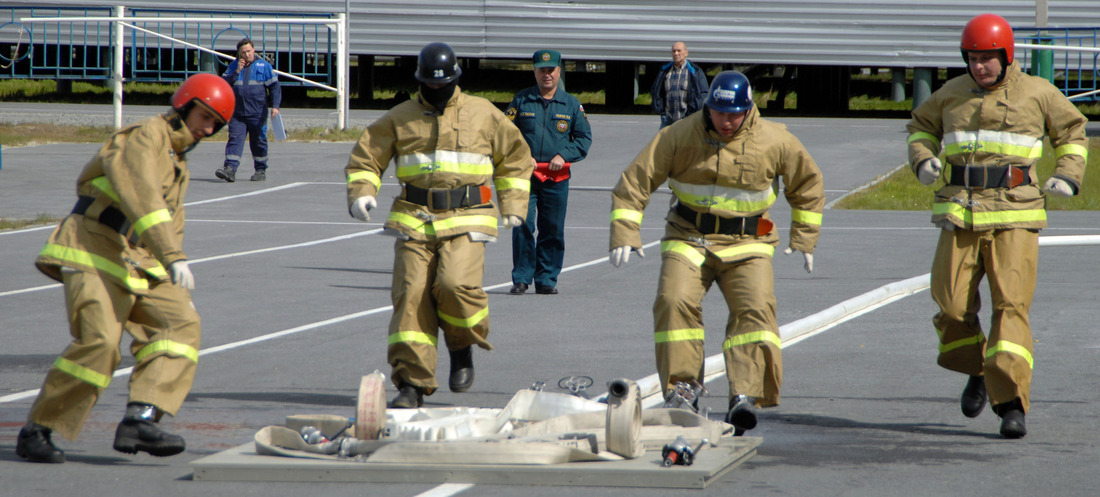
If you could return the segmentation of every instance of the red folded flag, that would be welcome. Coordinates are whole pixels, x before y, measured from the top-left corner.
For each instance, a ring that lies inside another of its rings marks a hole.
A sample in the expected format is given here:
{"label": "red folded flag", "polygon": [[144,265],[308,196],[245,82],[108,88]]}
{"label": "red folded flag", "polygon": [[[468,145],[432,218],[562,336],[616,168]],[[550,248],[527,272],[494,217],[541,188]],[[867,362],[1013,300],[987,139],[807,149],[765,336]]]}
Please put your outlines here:
{"label": "red folded flag", "polygon": [[559,182],[569,178],[571,162],[565,162],[561,170],[553,171],[549,169],[549,162],[537,162],[533,175],[540,181],[546,181]]}

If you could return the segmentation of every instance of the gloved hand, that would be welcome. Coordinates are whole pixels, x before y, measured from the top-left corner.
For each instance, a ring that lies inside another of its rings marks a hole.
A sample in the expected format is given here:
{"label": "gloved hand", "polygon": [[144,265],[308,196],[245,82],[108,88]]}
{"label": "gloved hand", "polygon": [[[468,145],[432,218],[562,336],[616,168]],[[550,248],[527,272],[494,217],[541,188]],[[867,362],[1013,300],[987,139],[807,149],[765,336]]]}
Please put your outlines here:
{"label": "gloved hand", "polygon": [[931,158],[919,163],[917,171],[918,180],[925,185],[930,185],[940,177],[942,169],[942,165],[938,158]]}
{"label": "gloved hand", "polygon": [[188,262],[185,260],[179,260],[170,264],[168,269],[172,283],[176,284],[181,287],[192,291],[195,288],[193,275],[189,269]]}
{"label": "gloved hand", "polygon": [[518,226],[524,223],[517,215],[505,215],[502,221],[502,224],[505,229],[510,229]]}
{"label": "gloved hand", "polygon": [[1052,177],[1047,180],[1042,189],[1046,194],[1058,197],[1071,197],[1074,195],[1072,187],[1068,182],[1060,178]]}
{"label": "gloved hand", "polygon": [[[804,268],[808,273],[812,273],[813,269],[813,254],[809,253],[802,252],[805,260]],[[795,249],[789,247],[783,252],[789,255],[796,251]]]}
{"label": "gloved hand", "polygon": [[[619,267],[623,264],[629,261],[631,251],[635,249],[629,246],[620,246],[611,250],[609,257],[609,262],[615,267]],[[645,257],[644,251],[639,247],[636,251],[640,257]]]}
{"label": "gloved hand", "polygon": [[374,196],[366,195],[356,199],[349,209],[352,216],[361,221],[368,222],[370,219],[369,211],[378,206]]}

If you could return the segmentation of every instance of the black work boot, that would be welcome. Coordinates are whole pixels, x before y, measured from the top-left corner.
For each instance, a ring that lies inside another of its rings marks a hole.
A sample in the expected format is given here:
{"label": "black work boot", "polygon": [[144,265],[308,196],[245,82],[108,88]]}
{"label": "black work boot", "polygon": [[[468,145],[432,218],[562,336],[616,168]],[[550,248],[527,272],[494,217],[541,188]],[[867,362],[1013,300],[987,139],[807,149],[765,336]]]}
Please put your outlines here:
{"label": "black work boot", "polygon": [[403,382],[398,388],[398,395],[394,398],[389,407],[394,408],[417,408],[423,405],[423,394],[422,390],[412,385]]}
{"label": "black work boot", "polygon": [[987,392],[983,376],[970,376],[967,384],[961,396],[960,403],[962,413],[969,418],[976,418],[983,410],[987,400]]}
{"label": "black work boot", "polygon": [[729,409],[724,420],[735,427],[735,436],[740,436],[746,431],[755,428],[757,421],[757,417],[754,408],[755,398],[745,395],[736,395],[730,399],[729,405]]}
{"label": "black work boot", "polygon": [[52,443],[51,437],[52,429],[35,423],[28,422],[21,430],[18,436],[16,450],[18,456],[31,462],[46,463],[63,463],[65,459],[64,453]]}
{"label": "black work boot", "polygon": [[1013,439],[1023,438],[1027,432],[1025,425],[1025,414],[1020,399],[1018,398],[1010,402],[993,406],[994,412],[1003,419],[1000,428],[1000,434],[1006,438]]}
{"label": "black work boot", "polygon": [[235,182],[235,175],[236,171],[226,164],[222,168],[215,171],[216,178],[222,179],[230,183]]}
{"label": "black work boot", "polygon": [[472,358],[472,346],[468,346],[462,349],[449,351],[451,360],[450,370],[449,385],[450,391],[459,393],[467,391],[472,385],[474,381],[474,370]]}
{"label": "black work boot", "polygon": [[182,453],[185,449],[185,441],[181,436],[165,432],[157,424],[158,413],[156,407],[148,404],[130,403],[127,407],[125,416],[116,429],[116,434],[113,447],[117,451],[132,454],[142,451],[157,457],[164,457]]}

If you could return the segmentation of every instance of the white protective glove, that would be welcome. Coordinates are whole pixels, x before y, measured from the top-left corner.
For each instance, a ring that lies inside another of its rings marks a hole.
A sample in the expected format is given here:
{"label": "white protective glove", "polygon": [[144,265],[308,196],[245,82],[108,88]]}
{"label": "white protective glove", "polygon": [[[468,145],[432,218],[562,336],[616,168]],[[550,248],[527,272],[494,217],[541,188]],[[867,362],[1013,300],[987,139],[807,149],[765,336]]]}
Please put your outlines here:
{"label": "white protective glove", "polygon": [[[805,260],[804,267],[808,273],[812,273],[813,269],[813,254],[809,253],[802,252]],[[783,252],[789,255],[796,251],[795,249],[789,247]]]}
{"label": "white protective glove", "polygon": [[193,290],[195,287],[193,274],[189,269],[188,262],[185,260],[179,260],[170,264],[168,269],[172,283],[188,290]]}
{"label": "white protective glove", "polygon": [[[623,264],[629,261],[630,255],[633,249],[629,246],[620,246],[611,250],[609,257],[609,262],[615,267],[619,267]],[[636,251],[640,257],[645,257],[644,251],[639,247]]]}
{"label": "white protective glove", "polygon": [[924,185],[930,185],[933,183],[940,177],[942,169],[942,165],[938,158],[931,158],[919,163],[917,171],[918,180]]}
{"label": "white protective glove", "polygon": [[366,195],[356,199],[349,209],[352,216],[357,219],[364,222],[368,222],[370,219],[369,211],[378,206],[374,196]]}
{"label": "white protective glove", "polygon": [[1073,190],[1071,185],[1066,181],[1060,178],[1052,177],[1047,180],[1042,189],[1046,194],[1058,197],[1073,197]]}
{"label": "white protective glove", "polygon": [[518,226],[522,225],[524,221],[515,215],[505,215],[502,220],[502,224],[505,229],[511,229]]}

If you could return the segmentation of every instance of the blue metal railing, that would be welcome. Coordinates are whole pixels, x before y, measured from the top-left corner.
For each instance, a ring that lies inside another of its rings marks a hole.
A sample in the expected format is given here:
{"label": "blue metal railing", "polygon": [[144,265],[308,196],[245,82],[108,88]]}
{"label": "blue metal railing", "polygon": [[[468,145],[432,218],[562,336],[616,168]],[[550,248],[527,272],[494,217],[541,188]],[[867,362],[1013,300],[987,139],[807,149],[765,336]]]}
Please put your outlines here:
{"label": "blue metal railing", "polygon": [[[237,41],[246,36],[252,40],[258,56],[264,57],[278,70],[319,83],[332,85],[335,78],[335,34],[325,26],[316,24],[175,22],[155,18],[231,18],[250,19],[300,17],[327,19],[334,16],[323,14],[134,8],[127,11],[125,16],[147,18],[130,22],[135,26],[230,55],[234,54]],[[25,17],[113,17],[112,8],[69,8],[21,6],[17,7],[0,7],[0,78],[110,80],[113,54],[112,45],[115,24],[111,22],[47,22],[23,23],[18,20]],[[130,29],[125,55],[124,78],[128,81],[177,82],[199,72],[224,73],[227,62],[215,56],[152,34]],[[285,86],[300,86],[306,84],[285,78],[281,83]]]}
{"label": "blue metal railing", "polygon": [[[257,24],[253,23],[225,24],[147,21],[133,21],[134,25],[231,55],[235,53],[236,43],[242,38],[251,38],[258,57],[262,57],[279,70],[320,83],[331,84],[334,77],[330,72],[335,51],[333,33],[323,25],[311,24]],[[171,41],[146,33],[132,30],[129,57],[130,81],[161,81],[182,80],[194,73],[205,72],[225,72],[227,61],[195,49],[184,49]],[[203,11],[199,10],[143,9],[130,9],[130,15],[136,17],[168,17],[221,18],[230,17],[247,19],[264,18],[306,17],[320,19],[332,18],[327,14]],[[298,86],[304,83],[286,80],[283,85]]]}
{"label": "blue metal railing", "polygon": [[0,76],[15,78],[56,79],[106,79],[110,77],[110,44],[113,25],[101,23],[23,23],[18,20],[24,17],[44,17],[111,16],[111,8],[69,8],[25,6],[21,7],[0,7],[1,18],[0,27]]}
{"label": "blue metal railing", "polygon": [[[1097,90],[1100,82],[1100,52],[1056,50],[1018,50],[1016,52],[1016,57],[1024,68],[1035,75],[1047,77],[1069,97],[1083,93]],[[1100,47],[1100,28],[1020,28],[1013,30],[1018,43],[1023,42],[1031,44],[1051,44],[1061,46],[1096,48]],[[1100,101],[1100,94],[1079,98],[1074,101]],[[1047,64],[1051,65],[1049,74],[1037,74],[1038,70]]]}

